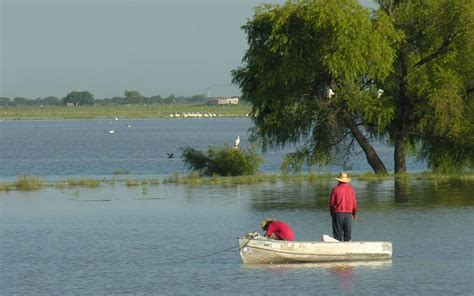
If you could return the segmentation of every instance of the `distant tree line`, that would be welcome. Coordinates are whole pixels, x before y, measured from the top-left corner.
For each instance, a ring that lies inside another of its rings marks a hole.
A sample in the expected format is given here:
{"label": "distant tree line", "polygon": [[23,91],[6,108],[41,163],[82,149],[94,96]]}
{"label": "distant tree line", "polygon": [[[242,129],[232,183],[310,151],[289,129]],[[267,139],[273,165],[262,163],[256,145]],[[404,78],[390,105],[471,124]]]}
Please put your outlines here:
{"label": "distant tree line", "polygon": [[125,91],[123,96],[116,96],[111,98],[95,99],[93,94],[88,91],[72,91],[62,98],[51,96],[41,98],[31,99],[20,97],[11,98],[7,97],[0,97],[0,107],[17,106],[62,106],[71,105],[75,106],[86,105],[116,105],[139,104],[171,104],[175,103],[188,104],[204,104],[209,99],[204,95],[195,95],[190,97],[169,95],[168,97],[161,97],[160,95],[156,95],[148,97],[144,96],[137,91],[133,90],[131,91]]}

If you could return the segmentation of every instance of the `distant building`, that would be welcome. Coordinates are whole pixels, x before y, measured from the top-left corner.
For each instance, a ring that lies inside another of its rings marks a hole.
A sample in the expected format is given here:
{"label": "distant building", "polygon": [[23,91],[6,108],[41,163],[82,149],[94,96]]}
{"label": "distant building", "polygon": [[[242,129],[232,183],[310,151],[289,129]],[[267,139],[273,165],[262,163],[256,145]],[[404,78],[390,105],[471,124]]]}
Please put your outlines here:
{"label": "distant building", "polygon": [[209,99],[207,102],[208,105],[221,105],[238,104],[239,102],[239,98],[237,97],[216,97]]}

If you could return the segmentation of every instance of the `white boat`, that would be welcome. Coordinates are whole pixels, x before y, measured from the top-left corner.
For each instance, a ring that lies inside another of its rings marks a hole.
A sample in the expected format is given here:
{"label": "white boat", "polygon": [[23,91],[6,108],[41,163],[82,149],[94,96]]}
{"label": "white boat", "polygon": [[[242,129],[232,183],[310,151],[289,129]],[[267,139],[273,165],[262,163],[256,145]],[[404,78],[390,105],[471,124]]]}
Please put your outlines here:
{"label": "white boat", "polygon": [[264,237],[255,232],[249,233],[239,238],[239,247],[241,259],[244,264],[270,264],[293,263],[310,263],[327,262],[358,261],[389,260],[392,256],[392,243],[387,241],[379,242],[358,242],[354,241],[348,242],[340,242],[336,240],[326,241],[289,241],[275,240]]}

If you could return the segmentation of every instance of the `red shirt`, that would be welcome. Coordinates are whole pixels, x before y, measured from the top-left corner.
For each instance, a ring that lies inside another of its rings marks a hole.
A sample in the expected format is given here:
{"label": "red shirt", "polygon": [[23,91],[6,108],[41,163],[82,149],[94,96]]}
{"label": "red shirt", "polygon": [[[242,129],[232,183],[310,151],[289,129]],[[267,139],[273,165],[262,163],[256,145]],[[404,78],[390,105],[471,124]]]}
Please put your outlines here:
{"label": "red shirt", "polygon": [[355,194],[355,191],[353,187],[346,183],[340,183],[332,189],[330,200],[330,209],[331,213],[341,212],[344,213],[352,213],[353,215],[357,215],[357,202]]}
{"label": "red shirt", "polygon": [[271,223],[266,231],[266,232],[265,236],[269,236],[273,234],[279,239],[283,240],[292,241],[294,240],[294,234],[292,230],[289,225],[284,222],[280,221],[275,221]]}

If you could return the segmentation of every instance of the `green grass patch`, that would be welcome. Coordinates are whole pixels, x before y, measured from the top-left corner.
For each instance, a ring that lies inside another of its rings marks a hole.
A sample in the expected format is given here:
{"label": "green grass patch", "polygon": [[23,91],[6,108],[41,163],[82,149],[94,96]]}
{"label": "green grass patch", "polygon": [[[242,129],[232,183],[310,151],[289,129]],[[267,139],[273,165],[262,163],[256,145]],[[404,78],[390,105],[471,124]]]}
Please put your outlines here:
{"label": "green grass patch", "polygon": [[354,178],[352,179],[357,178],[358,180],[369,181],[380,181],[388,179],[393,178],[393,176],[387,175],[380,175],[373,173],[364,173],[362,174],[356,174],[350,177]]}

